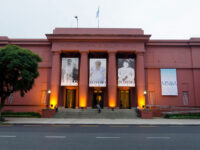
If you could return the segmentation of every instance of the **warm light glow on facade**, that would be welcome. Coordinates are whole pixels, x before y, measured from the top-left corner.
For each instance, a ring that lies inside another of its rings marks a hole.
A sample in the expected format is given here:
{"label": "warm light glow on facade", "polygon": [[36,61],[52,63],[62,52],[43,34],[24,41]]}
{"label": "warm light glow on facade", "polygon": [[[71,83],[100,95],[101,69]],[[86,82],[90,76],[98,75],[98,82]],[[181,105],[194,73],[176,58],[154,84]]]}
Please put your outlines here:
{"label": "warm light glow on facade", "polygon": [[50,109],[55,109],[55,106],[57,106],[57,100],[55,98],[51,98],[50,101],[50,107],[49,105]]}
{"label": "warm light glow on facade", "polygon": [[115,108],[116,106],[116,101],[114,99],[110,99],[109,102],[109,107],[111,108]]}
{"label": "warm light glow on facade", "polygon": [[138,105],[140,109],[144,109],[145,105],[145,96],[140,96],[138,100]]}
{"label": "warm light glow on facade", "polygon": [[79,107],[82,108],[87,106],[87,105],[86,101],[87,102],[86,98],[80,98],[79,103]]}

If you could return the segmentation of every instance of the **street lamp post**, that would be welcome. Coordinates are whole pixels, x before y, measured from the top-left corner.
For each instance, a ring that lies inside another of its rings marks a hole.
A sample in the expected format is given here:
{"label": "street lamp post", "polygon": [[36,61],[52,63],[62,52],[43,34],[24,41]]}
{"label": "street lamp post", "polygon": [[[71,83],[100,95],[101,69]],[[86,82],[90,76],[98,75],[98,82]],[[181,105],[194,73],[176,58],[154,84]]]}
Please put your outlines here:
{"label": "street lamp post", "polygon": [[77,20],[77,29],[78,27],[78,16],[73,17]]}

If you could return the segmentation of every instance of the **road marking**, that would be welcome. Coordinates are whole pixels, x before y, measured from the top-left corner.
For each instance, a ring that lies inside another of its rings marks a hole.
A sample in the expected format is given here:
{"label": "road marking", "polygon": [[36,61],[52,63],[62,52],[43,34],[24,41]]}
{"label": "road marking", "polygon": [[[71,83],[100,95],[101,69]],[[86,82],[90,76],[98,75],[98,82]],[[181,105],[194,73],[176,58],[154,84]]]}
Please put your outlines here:
{"label": "road marking", "polygon": [[66,136],[45,136],[45,138],[66,138]]}
{"label": "road marking", "polygon": [[80,127],[98,127],[98,125],[80,125]]}
{"label": "road marking", "polygon": [[145,128],[151,128],[156,127],[158,126],[154,126],[146,125],[148,126],[143,125],[145,126],[140,126],[138,127]]}
{"label": "road marking", "polygon": [[95,138],[102,139],[119,139],[121,137],[97,137]]}
{"label": "road marking", "polygon": [[42,125],[23,125],[29,127],[30,126],[30,127],[34,126],[33,127],[37,126],[41,126]]}
{"label": "road marking", "polygon": [[54,127],[70,127],[70,125],[51,125]]}
{"label": "road marking", "polygon": [[148,139],[170,139],[170,137],[145,137]]}
{"label": "road marking", "polygon": [[115,125],[117,126],[111,126],[109,127],[116,128],[114,127],[118,128],[121,128],[128,127],[130,126],[119,126]]}
{"label": "road marking", "polygon": [[15,138],[16,136],[4,135],[0,135],[0,138]]}

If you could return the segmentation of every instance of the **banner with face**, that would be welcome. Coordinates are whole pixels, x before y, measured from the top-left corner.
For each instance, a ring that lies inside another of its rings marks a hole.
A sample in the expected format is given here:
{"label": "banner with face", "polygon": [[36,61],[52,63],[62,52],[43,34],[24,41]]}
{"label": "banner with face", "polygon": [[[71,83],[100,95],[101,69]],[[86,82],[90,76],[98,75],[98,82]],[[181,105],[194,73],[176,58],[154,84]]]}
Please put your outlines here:
{"label": "banner with face", "polygon": [[106,87],[106,59],[92,59],[91,57],[89,64],[90,62],[90,66],[89,81],[89,86],[92,87]]}
{"label": "banner with face", "polygon": [[61,86],[78,86],[78,74],[79,70],[78,72],[79,66],[79,58],[62,58],[62,68],[61,72],[62,70],[61,75]]}
{"label": "banner with face", "polygon": [[118,58],[118,86],[121,87],[135,87],[135,59],[131,58]]}

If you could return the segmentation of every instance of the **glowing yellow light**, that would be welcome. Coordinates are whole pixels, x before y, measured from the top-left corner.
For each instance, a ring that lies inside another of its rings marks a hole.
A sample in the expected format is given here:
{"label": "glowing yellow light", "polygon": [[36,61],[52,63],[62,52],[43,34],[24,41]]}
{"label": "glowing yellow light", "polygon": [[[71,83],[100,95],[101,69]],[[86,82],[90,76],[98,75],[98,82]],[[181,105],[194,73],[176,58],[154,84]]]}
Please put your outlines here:
{"label": "glowing yellow light", "polygon": [[110,99],[109,102],[109,107],[114,108],[116,107],[116,101],[114,99]]}
{"label": "glowing yellow light", "polygon": [[57,100],[55,98],[51,98],[53,99],[50,99],[50,109],[55,109],[55,107],[57,104]]}
{"label": "glowing yellow light", "polygon": [[144,96],[140,96],[138,101],[138,105],[140,109],[144,109],[145,103],[145,97]]}
{"label": "glowing yellow light", "polygon": [[86,101],[86,99],[85,98],[81,98],[79,102],[79,107],[82,107],[80,108],[85,107],[87,106]]}

